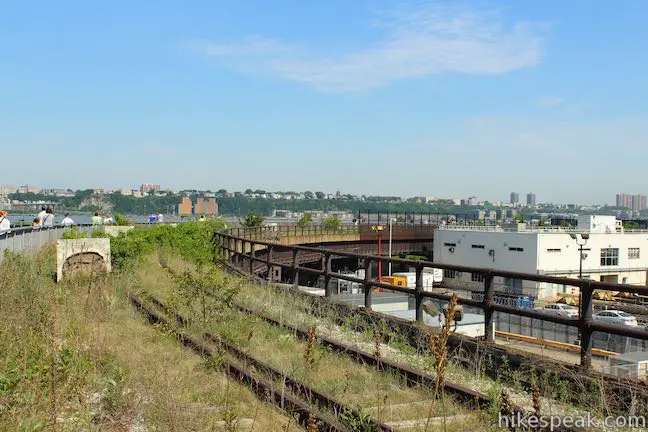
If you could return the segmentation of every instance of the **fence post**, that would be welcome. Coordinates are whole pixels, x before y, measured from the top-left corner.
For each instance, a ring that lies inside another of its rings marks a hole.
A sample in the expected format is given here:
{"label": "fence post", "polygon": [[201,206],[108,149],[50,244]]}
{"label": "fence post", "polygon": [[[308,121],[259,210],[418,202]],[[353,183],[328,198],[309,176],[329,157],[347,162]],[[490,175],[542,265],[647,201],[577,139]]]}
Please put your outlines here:
{"label": "fence post", "polygon": [[273,246],[268,246],[267,256],[266,257],[267,277],[268,282],[273,282],[272,268],[271,264],[272,260]]}
{"label": "fence post", "polygon": [[298,267],[298,256],[299,250],[297,249],[293,249],[293,284],[295,288],[298,288],[299,284],[299,271],[297,267]]}
{"label": "fence post", "polygon": [[580,286],[581,300],[580,304],[581,310],[580,309],[579,327],[581,334],[581,338],[580,342],[581,348],[581,360],[580,364],[582,368],[589,369],[592,367],[592,331],[590,325],[592,321],[592,301],[593,291],[589,282],[581,279],[579,284]]}
{"label": "fence post", "polygon": [[249,271],[250,275],[254,275],[254,269],[255,259],[254,261],[255,253],[255,244],[254,242],[250,242],[250,251],[249,255],[250,259],[249,266]]}
{"label": "fence post", "polygon": [[423,268],[420,264],[416,264],[416,280],[415,293],[416,315],[416,322],[421,323],[423,322],[423,310],[422,305],[423,299],[422,295],[423,289]]}
{"label": "fence post", "polygon": [[330,284],[331,260],[331,254],[327,252],[323,257],[323,266],[322,270],[326,272],[324,276],[325,297],[331,297],[331,291],[329,286]]}
{"label": "fence post", "polygon": [[372,310],[372,288],[369,284],[370,278],[370,273],[371,261],[369,257],[364,257],[364,269],[365,273],[364,280],[364,306],[366,310]]}
{"label": "fence post", "polygon": [[484,309],[484,333],[486,342],[494,342],[495,338],[493,322],[494,314],[493,307],[494,303],[493,276],[490,272],[485,276],[484,283],[484,301],[483,305]]}
{"label": "fence post", "polygon": [[234,256],[234,265],[237,267],[239,267],[240,258],[239,251],[239,243],[242,242],[238,239],[235,239],[234,244],[235,249]]}

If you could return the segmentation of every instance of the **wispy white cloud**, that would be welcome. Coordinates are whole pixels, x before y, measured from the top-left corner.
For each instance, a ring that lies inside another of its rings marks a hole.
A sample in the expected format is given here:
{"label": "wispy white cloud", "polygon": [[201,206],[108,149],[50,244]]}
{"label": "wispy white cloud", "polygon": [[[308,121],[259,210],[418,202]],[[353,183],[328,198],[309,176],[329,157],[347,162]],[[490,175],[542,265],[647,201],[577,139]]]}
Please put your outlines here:
{"label": "wispy white cloud", "polygon": [[473,10],[457,6],[441,8],[434,3],[422,2],[406,9],[381,11],[373,23],[382,33],[382,38],[371,46],[354,48],[345,53],[323,56],[308,48],[307,44],[297,45],[260,36],[248,37],[236,42],[209,42],[204,44],[204,53],[221,61],[228,66],[244,72],[268,74],[312,86],[320,91],[341,92],[356,92],[385,86],[395,81],[450,72],[469,74],[501,74],[536,65],[540,61],[543,51],[542,31],[546,27],[540,23],[520,22],[507,25],[499,12]]}
{"label": "wispy white cloud", "polygon": [[560,97],[552,96],[544,96],[534,101],[534,104],[539,106],[546,107],[553,107],[557,106],[562,105],[565,103],[565,99]]}

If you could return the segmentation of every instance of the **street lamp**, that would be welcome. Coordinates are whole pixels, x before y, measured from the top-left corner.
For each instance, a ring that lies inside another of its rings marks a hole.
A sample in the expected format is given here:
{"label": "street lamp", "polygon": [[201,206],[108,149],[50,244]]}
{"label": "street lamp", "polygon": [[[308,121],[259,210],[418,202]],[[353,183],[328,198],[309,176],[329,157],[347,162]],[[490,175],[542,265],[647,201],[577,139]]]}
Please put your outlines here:
{"label": "street lamp", "polygon": [[[393,257],[392,256],[392,229],[393,223],[397,220],[394,218],[390,218],[389,223],[389,258]],[[388,271],[390,277],[392,274],[392,264],[391,259],[388,264]]]}
{"label": "street lamp", "polygon": [[[371,227],[372,231],[376,232],[378,241],[378,255],[380,258],[381,254],[381,239],[382,231],[384,231],[384,226],[382,225],[374,225]],[[378,282],[382,282],[382,264],[381,260],[378,260],[378,265],[377,263],[378,269]]]}
{"label": "street lamp", "polygon": [[580,254],[579,267],[579,279],[582,279],[582,263],[587,256],[588,255],[583,253],[583,248],[587,243],[588,238],[589,240],[589,233],[580,233],[581,242],[576,234],[570,232],[570,237],[574,240],[579,247]]}
{"label": "street lamp", "polygon": [[[579,257],[580,255],[579,264],[579,280],[582,281],[582,264],[587,255],[583,253],[583,248],[587,243],[588,238],[589,240],[589,233],[581,233],[580,236],[581,241],[579,241],[579,237],[574,233],[570,233],[570,237],[574,240],[579,247]],[[582,296],[582,291],[580,283],[579,286],[579,303],[580,317],[584,316]]]}

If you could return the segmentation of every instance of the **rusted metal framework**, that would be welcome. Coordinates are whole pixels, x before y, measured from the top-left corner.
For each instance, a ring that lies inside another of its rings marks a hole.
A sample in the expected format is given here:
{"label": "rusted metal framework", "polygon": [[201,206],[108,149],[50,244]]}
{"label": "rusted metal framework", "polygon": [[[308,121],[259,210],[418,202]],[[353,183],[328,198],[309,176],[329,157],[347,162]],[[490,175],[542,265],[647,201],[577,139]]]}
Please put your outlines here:
{"label": "rusted metal framework", "polygon": [[[612,291],[648,295],[648,287],[607,283],[583,279],[576,279],[444,264],[427,261],[409,260],[337,251],[315,247],[279,244],[256,239],[239,237],[228,233],[217,233],[213,239],[223,258],[250,274],[257,272],[266,273],[271,281],[273,266],[292,271],[292,283],[297,287],[300,272],[324,276],[325,296],[330,298],[329,280],[334,278],[362,284],[364,288],[364,307],[370,311],[372,306],[372,288],[381,288],[414,296],[416,308],[416,322],[423,322],[423,302],[427,299],[449,301],[452,296],[437,292],[423,291],[423,272],[425,268],[435,268],[477,274],[483,281],[483,300],[476,300],[458,297],[459,304],[481,309],[484,314],[484,334],[487,342],[494,342],[494,312],[500,312],[578,328],[580,332],[580,365],[585,368],[592,368],[592,336],[595,331],[640,339],[648,341],[648,332],[644,328],[623,326],[594,321],[592,317],[593,307],[593,294],[595,290]],[[495,277],[510,278],[578,287],[582,294],[578,320],[494,303],[495,289],[493,282]],[[416,289],[397,287],[371,279],[369,269],[372,263],[378,262],[407,265],[416,269]],[[334,256],[363,260],[366,276],[362,279],[333,272],[331,268],[331,261]],[[314,254],[320,254],[320,269],[300,266],[300,254]],[[274,250],[292,251],[292,264],[272,260]],[[266,256],[258,257],[257,251],[264,250]],[[254,266],[262,262],[265,266]]]}

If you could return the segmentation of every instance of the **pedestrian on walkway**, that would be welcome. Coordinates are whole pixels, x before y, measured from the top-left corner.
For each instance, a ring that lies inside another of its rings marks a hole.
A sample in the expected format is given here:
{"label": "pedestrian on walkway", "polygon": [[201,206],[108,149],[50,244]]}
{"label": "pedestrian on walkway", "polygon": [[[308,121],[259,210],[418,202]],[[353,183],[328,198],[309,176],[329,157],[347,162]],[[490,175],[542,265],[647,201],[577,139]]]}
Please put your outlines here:
{"label": "pedestrian on walkway", "polygon": [[3,210],[0,210],[0,233],[5,233],[9,231],[10,229],[10,222],[8,218],[7,217],[7,212]]}
{"label": "pedestrian on walkway", "polygon": [[46,215],[44,219],[43,218],[42,226],[45,227],[52,227],[54,224],[54,220],[55,218],[52,209],[48,207],[46,210]]}
{"label": "pedestrian on walkway", "polygon": [[37,216],[39,219],[39,223],[42,225],[46,216],[46,207],[42,205],[41,210],[37,215]]}
{"label": "pedestrian on walkway", "polygon": [[162,213],[159,213],[157,216],[157,222],[159,223],[163,223],[164,221],[164,217]]}
{"label": "pedestrian on walkway", "polygon": [[73,219],[70,218],[70,214],[68,213],[66,213],[63,220],[61,221],[61,225],[65,226],[69,226],[74,225],[74,223]]}
{"label": "pedestrian on walkway", "polygon": [[35,230],[39,230],[41,227],[41,223],[39,218],[37,217],[33,219],[32,225],[32,229]]}
{"label": "pedestrian on walkway", "polygon": [[102,219],[98,212],[95,212],[94,216],[91,219],[92,226],[93,225],[101,225],[102,223]]}

